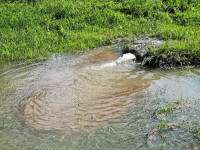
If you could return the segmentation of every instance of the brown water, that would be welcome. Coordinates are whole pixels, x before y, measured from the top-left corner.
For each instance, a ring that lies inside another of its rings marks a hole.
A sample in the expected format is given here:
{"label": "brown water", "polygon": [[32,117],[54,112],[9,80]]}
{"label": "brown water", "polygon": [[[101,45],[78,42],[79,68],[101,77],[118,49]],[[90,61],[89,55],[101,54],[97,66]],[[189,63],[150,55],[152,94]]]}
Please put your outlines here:
{"label": "brown water", "polygon": [[[45,62],[30,64],[22,64],[0,69],[0,149],[63,149],[148,149],[160,149],[161,139],[149,141],[148,135],[156,128],[160,122],[156,117],[156,113],[159,109],[166,101],[173,102],[184,96],[188,98],[192,104],[195,104],[195,109],[189,109],[184,117],[189,120],[193,113],[198,118],[200,114],[199,108],[200,104],[195,103],[195,99],[200,99],[200,70],[197,68],[191,68],[168,70],[157,69],[155,70],[142,69],[139,64],[132,61],[118,61],[120,56],[119,47],[115,46],[111,46],[83,53],[79,55],[54,56]],[[167,141],[163,149],[196,149],[200,148],[200,144],[198,139],[192,135],[186,138],[185,132],[171,132],[174,134],[167,134]],[[177,113],[174,120],[178,123],[181,114]]]}
{"label": "brown water", "polygon": [[[129,99],[130,95],[146,88],[149,86],[150,80],[146,79],[142,79],[142,75],[138,75],[138,77],[132,78],[126,67],[122,66],[125,64],[119,64],[119,66],[102,68],[101,66],[109,63],[117,59],[117,54],[110,50],[105,50],[101,51],[97,50],[85,54],[73,62],[74,67],[64,67],[59,71],[49,73],[51,76],[52,80],[49,80],[47,86],[40,89],[29,97],[27,99],[24,106],[24,117],[27,124],[36,129],[41,130],[76,131],[83,130],[89,130],[103,124],[110,119],[117,118],[121,116],[129,105]],[[134,63],[132,60],[126,62],[129,66]],[[58,77],[56,76],[62,74],[63,78]],[[52,83],[54,79],[59,80]],[[67,71],[63,75],[63,70]]]}

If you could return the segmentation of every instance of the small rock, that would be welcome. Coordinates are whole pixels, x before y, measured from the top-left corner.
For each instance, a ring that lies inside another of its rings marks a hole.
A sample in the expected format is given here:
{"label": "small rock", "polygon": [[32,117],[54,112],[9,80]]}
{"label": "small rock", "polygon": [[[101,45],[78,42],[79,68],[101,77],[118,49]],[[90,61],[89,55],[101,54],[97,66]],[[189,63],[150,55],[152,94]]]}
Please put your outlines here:
{"label": "small rock", "polygon": [[147,38],[145,39],[141,39],[137,40],[132,43],[127,44],[122,51],[124,54],[127,53],[133,53],[136,57],[138,62],[139,61],[143,61],[144,57],[146,56],[148,47],[153,46],[156,50],[160,49],[161,44],[162,44],[165,42],[156,38]]}
{"label": "small rock", "polygon": [[168,123],[167,125],[169,129],[173,130],[177,130],[175,129],[180,128],[180,125],[178,123]]}

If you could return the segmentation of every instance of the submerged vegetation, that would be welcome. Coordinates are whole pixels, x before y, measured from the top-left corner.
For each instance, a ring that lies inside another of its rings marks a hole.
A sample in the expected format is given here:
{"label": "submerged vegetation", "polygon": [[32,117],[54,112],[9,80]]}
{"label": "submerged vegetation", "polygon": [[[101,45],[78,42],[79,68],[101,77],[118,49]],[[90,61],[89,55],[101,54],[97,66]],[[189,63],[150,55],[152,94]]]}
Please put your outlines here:
{"label": "submerged vegetation", "polygon": [[200,112],[199,109],[199,105],[200,101],[195,99],[196,100],[191,100],[185,99],[181,98],[181,99],[174,102],[164,102],[164,105],[160,106],[157,111],[156,113],[156,117],[159,122],[157,122],[157,128],[152,129],[149,133],[148,136],[149,144],[156,143],[155,141],[159,141],[160,143],[161,148],[163,148],[165,144],[167,145],[173,141],[180,142],[186,139],[190,142],[193,142],[193,140],[197,140],[198,141],[200,137],[200,124],[199,117],[198,117]]}
{"label": "submerged vegetation", "polygon": [[50,54],[55,53],[77,52],[81,50],[92,48],[102,45],[110,44],[113,39],[120,37],[156,37],[168,41],[162,47],[160,51],[155,51],[152,49],[147,53],[152,56],[151,60],[162,59],[170,59],[172,56],[178,62],[187,64],[192,63],[197,65],[200,61],[200,27],[200,4],[199,0],[141,0],[103,0],[105,1],[93,0],[84,1],[78,0],[71,0],[67,1],[63,0],[1,0],[0,5],[0,61],[22,61],[30,59],[42,59]]}

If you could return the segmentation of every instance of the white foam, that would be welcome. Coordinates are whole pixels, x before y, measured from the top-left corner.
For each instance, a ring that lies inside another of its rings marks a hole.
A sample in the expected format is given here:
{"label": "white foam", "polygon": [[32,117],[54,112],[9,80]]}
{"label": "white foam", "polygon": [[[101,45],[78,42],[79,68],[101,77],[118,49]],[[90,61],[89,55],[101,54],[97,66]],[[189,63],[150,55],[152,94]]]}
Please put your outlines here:
{"label": "white foam", "polygon": [[118,58],[116,61],[117,63],[121,63],[126,62],[132,60],[136,60],[136,56],[134,54],[128,53],[127,54],[123,54],[123,56]]}
{"label": "white foam", "polygon": [[118,58],[118,59],[112,62],[104,64],[101,65],[100,68],[107,68],[115,66],[118,64],[124,63],[129,61],[136,60],[136,56],[134,54],[128,53],[127,54],[123,54],[123,56]]}

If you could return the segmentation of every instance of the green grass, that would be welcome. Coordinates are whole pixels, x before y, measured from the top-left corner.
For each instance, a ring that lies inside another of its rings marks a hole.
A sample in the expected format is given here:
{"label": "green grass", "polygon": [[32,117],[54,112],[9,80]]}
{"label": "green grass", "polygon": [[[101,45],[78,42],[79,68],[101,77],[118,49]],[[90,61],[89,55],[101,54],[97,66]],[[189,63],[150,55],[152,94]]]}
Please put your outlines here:
{"label": "green grass", "polygon": [[[53,53],[59,53],[76,52],[104,45],[111,44],[111,40],[120,37],[127,37],[132,34],[136,37],[157,37],[168,41],[172,40],[175,42],[170,42],[164,45],[159,52],[152,53],[153,56],[161,56],[165,57],[180,54],[176,57],[189,56],[193,57],[186,57],[194,61],[200,60],[200,27],[200,4],[198,0],[103,0],[89,0],[87,1],[77,0],[1,0],[0,5],[0,61],[21,61],[33,59],[43,59]],[[181,60],[185,58],[177,58]]]}

